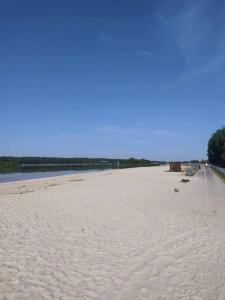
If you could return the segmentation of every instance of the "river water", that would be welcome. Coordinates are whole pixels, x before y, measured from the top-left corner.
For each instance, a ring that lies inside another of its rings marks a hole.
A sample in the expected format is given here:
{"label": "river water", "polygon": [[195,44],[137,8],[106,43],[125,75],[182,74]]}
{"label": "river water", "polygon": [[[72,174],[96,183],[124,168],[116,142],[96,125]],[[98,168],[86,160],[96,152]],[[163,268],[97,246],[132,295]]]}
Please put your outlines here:
{"label": "river water", "polygon": [[112,168],[104,166],[98,167],[91,167],[85,166],[87,167],[71,167],[73,168],[65,167],[52,168],[50,167],[40,167],[20,168],[20,169],[13,172],[12,171],[8,171],[0,172],[0,183],[12,182],[14,181],[32,179],[44,178],[72,174],[84,173],[91,172],[102,171],[107,170]]}

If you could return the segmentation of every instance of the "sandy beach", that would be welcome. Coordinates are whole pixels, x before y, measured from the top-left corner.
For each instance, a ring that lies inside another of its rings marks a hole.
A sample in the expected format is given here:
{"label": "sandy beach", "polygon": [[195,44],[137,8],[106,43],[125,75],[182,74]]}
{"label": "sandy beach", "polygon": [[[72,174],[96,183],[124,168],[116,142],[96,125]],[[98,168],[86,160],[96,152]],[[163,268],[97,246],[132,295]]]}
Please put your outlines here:
{"label": "sandy beach", "polygon": [[212,300],[225,300],[225,184],[210,171],[202,170],[187,183],[181,183],[182,174],[166,172],[169,166],[117,170],[57,177],[0,184],[0,299],[32,300],[51,299],[72,300],[76,299],[89,300],[95,299],[106,300],[156,299],[173,300],[179,299],[196,300],[205,299]]}

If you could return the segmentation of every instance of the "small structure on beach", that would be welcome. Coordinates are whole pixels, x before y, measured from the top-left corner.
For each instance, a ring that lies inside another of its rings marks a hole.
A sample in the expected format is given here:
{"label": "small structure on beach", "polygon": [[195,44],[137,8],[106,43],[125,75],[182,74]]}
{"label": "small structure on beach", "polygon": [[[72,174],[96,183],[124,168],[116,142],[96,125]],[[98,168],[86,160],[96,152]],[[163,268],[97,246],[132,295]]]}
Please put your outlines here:
{"label": "small structure on beach", "polygon": [[185,173],[186,176],[193,176],[193,172],[192,168],[188,168]]}
{"label": "small structure on beach", "polygon": [[170,162],[170,171],[173,172],[181,172],[182,171],[181,167],[181,163],[179,162]]}

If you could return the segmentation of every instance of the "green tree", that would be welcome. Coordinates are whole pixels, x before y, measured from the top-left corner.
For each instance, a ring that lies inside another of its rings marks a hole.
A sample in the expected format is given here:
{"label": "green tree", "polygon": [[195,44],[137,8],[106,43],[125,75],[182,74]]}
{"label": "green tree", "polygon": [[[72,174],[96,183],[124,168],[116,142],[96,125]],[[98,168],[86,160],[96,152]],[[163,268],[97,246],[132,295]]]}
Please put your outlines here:
{"label": "green tree", "polygon": [[209,162],[218,166],[225,167],[225,127],[222,127],[224,128],[218,130],[213,134],[208,143],[208,154]]}

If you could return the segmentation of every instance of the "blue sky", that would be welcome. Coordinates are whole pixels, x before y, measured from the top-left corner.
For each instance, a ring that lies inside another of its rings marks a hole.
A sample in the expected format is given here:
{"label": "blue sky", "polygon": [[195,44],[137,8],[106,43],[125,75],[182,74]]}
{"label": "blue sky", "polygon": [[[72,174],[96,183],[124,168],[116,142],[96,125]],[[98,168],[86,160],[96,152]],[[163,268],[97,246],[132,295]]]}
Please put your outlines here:
{"label": "blue sky", "polygon": [[68,0],[60,1],[0,0],[0,155],[24,155],[112,157],[141,157],[157,160],[173,160],[200,159],[206,157],[208,139],[215,130],[225,125],[225,2],[217,0],[180,1],[112,0]]}

